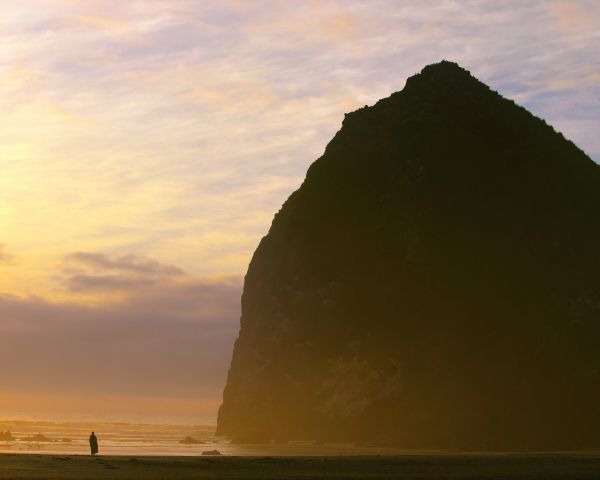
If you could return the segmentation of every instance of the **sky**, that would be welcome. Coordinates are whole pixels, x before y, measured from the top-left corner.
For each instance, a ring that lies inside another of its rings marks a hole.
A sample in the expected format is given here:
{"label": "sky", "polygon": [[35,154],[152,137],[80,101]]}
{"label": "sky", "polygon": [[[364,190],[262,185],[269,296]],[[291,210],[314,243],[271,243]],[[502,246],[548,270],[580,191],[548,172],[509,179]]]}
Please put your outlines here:
{"label": "sky", "polygon": [[242,280],[253,252],[281,204],[302,182],[305,172],[340,127],[344,114],[401,90],[407,77],[442,59],[456,61],[482,81],[546,120],[600,163],[600,2],[539,0],[339,0],[205,0],[0,0],[0,417],[145,420],[153,422],[214,423],[239,323]]}

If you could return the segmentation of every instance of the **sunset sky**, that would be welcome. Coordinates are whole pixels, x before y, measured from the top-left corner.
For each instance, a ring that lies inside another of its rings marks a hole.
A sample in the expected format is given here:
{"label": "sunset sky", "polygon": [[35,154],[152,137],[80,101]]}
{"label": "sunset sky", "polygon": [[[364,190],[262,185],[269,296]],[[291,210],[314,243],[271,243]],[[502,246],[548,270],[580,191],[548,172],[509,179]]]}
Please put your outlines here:
{"label": "sunset sky", "polygon": [[308,166],[320,155],[347,113],[403,88],[406,79],[427,64],[446,59],[456,61],[492,87],[548,121],[596,160],[600,159],[600,1],[503,0],[336,1],[50,0],[0,0],[0,417],[143,419],[147,421],[214,422],[239,322],[239,294],[250,257],[285,198],[300,185]]}

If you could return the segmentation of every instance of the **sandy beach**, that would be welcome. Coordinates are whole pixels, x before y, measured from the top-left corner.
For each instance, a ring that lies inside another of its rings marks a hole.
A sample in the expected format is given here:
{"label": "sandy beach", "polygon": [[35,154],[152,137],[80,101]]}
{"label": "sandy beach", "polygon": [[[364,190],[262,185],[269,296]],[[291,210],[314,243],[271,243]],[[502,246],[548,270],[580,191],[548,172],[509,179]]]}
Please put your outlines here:
{"label": "sandy beach", "polygon": [[549,454],[468,454],[434,455],[329,457],[190,457],[99,456],[16,454],[0,454],[0,479],[12,480],[27,479],[45,480],[114,479],[160,479],[164,480],[207,479],[296,479],[300,478],[339,479],[450,479],[567,479],[571,480],[600,478],[600,453],[553,453]]}

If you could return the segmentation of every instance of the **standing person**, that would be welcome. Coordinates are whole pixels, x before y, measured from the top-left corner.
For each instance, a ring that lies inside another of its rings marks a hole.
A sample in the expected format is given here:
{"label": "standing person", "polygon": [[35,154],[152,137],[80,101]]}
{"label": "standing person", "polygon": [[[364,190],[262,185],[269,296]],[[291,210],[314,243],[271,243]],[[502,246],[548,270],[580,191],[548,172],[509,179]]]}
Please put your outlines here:
{"label": "standing person", "polygon": [[91,455],[96,455],[98,452],[98,441],[96,436],[94,432],[92,432],[89,438],[89,442],[91,451]]}

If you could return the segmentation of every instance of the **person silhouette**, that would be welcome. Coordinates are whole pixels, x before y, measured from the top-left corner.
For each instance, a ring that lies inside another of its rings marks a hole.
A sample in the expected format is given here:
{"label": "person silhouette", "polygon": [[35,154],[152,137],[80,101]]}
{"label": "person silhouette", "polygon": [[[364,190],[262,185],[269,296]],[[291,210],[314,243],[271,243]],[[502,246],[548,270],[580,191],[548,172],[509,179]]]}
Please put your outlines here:
{"label": "person silhouette", "polygon": [[96,436],[94,432],[92,432],[89,438],[89,442],[91,451],[91,455],[96,455],[98,452],[98,441]]}

